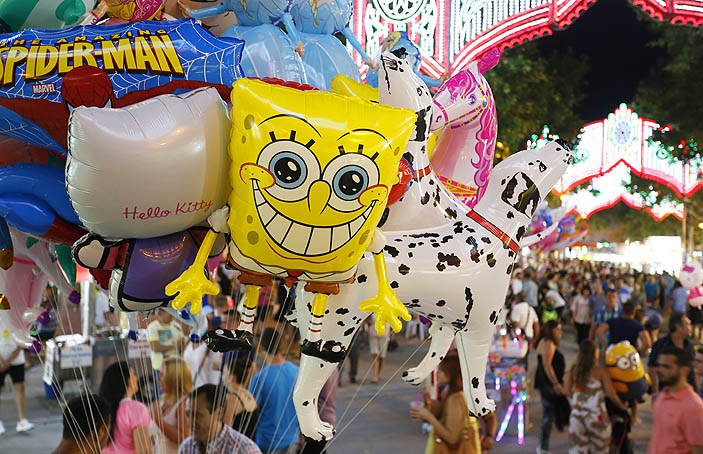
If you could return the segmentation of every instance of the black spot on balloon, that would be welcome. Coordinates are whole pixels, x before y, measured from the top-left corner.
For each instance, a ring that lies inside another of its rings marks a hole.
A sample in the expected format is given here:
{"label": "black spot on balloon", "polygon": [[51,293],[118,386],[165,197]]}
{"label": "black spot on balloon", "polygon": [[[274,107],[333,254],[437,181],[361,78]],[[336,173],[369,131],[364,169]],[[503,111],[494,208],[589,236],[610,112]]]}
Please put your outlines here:
{"label": "black spot on balloon", "polygon": [[392,246],[388,245],[387,244],[384,248],[384,249],[390,256],[395,258],[396,257],[400,254],[399,253],[398,249]]}
{"label": "black spot on balloon", "polygon": [[405,264],[401,264],[398,269],[399,273],[402,275],[406,275],[410,272],[410,268],[406,265]]}
{"label": "black spot on balloon", "polygon": [[489,317],[489,321],[494,324],[497,320],[497,316],[496,311],[492,311]]}
{"label": "black spot on balloon", "polygon": [[475,378],[472,378],[471,383],[473,388],[476,389],[479,387],[479,383],[480,383],[478,378],[477,377],[473,377]]}
{"label": "black spot on balloon", "polygon": [[487,263],[491,268],[495,266],[496,262],[496,260],[493,255],[492,253],[491,253],[486,256]]}
{"label": "black spot on balloon", "polygon": [[508,219],[512,219],[514,218],[514,214],[510,211],[509,211],[506,216]]}
{"label": "black spot on balloon", "polygon": [[482,241],[485,243],[490,244],[491,242],[490,238],[486,237],[482,237],[481,240]]}
{"label": "black spot on balloon", "polygon": [[357,282],[360,283],[365,283],[367,280],[367,276],[363,274],[357,277]]}
{"label": "black spot on balloon", "polygon": [[309,404],[309,400],[308,402],[307,400],[302,403],[303,406],[308,406]]}
{"label": "black spot on balloon", "polygon": [[347,329],[343,334],[344,336],[348,336],[352,334],[354,332],[355,328],[356,327],[354,327]]}
{"label": "black spot on balloon", "polygon": [[439,300],[436,304],[436,306],[442,307],[446,305],[446,301],[444,300]]}
{"label": "black spot on balloon", "polygon": [[337,325],[341,327],[344,327],[345,325],[344,321],[340,320],[338,322],[337,320]]}
{"label": "black spot on balloon", "polygon": [[524,226],[520,226],[518,229],[516,236],[516,240],[519,242],[521,240],[525,233],[525,229],[526,230]]}
{"label": "black spot on balloon", "polygon": [[420,201],[422,205],[426,205],[429,201],[430,200],[430,196],[428,192],[424,192],[426,193],[422,196]]}
{"label": "black spot on balloon", "polygon": [[348,313],[349,313],[349,309],[345,308],[338,308],[335,312],[335,313],[340,315],[344,315]]}
{"label": "black spot on balloon", "polygon": [[396,289],[400,286],[399,285],[397,281],[393,281],[390,283],[390,287],[394,289]]}
{"label": "black spot on balloon", "polygon": [[506,274],[510,275],[512,273],[513,265],[515,265],[511,263],[508,267],[506,273]]}

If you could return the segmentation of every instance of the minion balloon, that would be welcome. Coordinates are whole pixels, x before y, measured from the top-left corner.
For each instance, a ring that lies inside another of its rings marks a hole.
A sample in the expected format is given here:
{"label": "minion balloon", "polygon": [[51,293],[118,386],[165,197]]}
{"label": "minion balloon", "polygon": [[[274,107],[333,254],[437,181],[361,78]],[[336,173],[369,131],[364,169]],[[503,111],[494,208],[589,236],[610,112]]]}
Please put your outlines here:
{"label": "minion balloon", "polygon": [[345,352],[321,345],[320,332],[328,295],[339,293],[339,284],[351,282],[364,252],[368,250],[373,253],[379,289],[375,297],[362,303],[396,331],[402,327],[398,317],[409,320],[408,312],[389,286],[383,252],[384,240],[377,226],[385,208],[389,191],[396,177],[402,153],[414,128],[416,113],[325,92],[305,90],[306,86],[289,87],[253,79],[239,79],[232,89],[232,127],[230,149],[232,164],[230,171],[231,192],[228,205],[211,216],[210,223],[214,230],[207,235],[194,264],[165,288],[168,295],[179,293],[172,302],[177,310],[190,301],[196,312],[203,293],[216,294],[217,288],[202,271],[217,230],[230,235],[228,264],[242,271],[237,279],[248,288],[243,302],[244,312],[234,333],[221,329],[209,332],[204,339],[211,349],[218,351],[252,347],[252,330],[260,288],[272,284],[272,278],[306,282],[305,289],[314,293],[310,327],[301,348],[302,353],[334,361]]}
{"label": "minion balloon", "polygon": [[627,340],[610,346],[606,351],[605,363],[612,381],[614,389],[623,400],[637,400],[645,394],[651,384],[649,376],[646,374],[637,351]]}

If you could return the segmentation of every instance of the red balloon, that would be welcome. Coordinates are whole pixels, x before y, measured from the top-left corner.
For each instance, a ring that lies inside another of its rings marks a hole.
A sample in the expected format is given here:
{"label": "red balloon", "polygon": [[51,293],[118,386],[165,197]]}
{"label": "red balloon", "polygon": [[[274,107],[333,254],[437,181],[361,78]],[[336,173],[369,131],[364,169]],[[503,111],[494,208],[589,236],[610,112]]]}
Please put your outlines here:
{"label": "red balloon", "polygon": [[389,206],[398,201],[404,195],[407,190],[413,175],[413,170],[409,163],[405,159],[401,159],[399,165],[398,174],[399,182],[392,186],[390,192],[388,199],[387,206]]}

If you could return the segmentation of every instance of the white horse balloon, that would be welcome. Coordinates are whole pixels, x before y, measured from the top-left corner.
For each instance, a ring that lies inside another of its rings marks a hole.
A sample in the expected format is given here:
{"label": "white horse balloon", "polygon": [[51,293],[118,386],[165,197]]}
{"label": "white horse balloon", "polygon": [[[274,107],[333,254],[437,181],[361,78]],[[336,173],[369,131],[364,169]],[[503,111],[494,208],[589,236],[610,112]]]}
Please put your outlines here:
{"label": "white horse balloon", "polygon": [[[415,137],[407,147],[417,170],[409,192],[391,209],[388,222],[383,228],[387,240],[388,274],[391,285],[408,309],[432,320],[430,352],[418,366],[404,373],[404,380],[419,384],[442,360],[452,341],[456,340],[462,371],[465,395],[470,412],[475,415],[484,415],[494,410],[495,404],[486,395],[484,377],[489,347],[522,237],[537,206],[566,170],[573,153],[564,142],[552,142],[540,149],[528,150],[512,155],[495,167],[484,195],[472,211],[443,187],[430,167],[426,151],[426,137],[432,118],[432,100],[425,86],[410,68],[399,51],[383,54],[380,71],[380,103],[411,109],[418,112]],[[329,315],[325,317],[321,335],[327,345],[346,348],[366,314],[351,302],[363,301],[376,291],[371,259],[365,256],[359,266],[355,285],[346,285],[328,300]],[[333,427],[319,419],[316,403],[320,390],[337,364],[302,354],[299,373],[293,397],[302,433],[315,440],[332,438]],[[312,296],[303,293],[296,308],[297,321],[302,330],[307,328],[309,317],[306,306]],[[389,224],[401,228],[391,232]]]}

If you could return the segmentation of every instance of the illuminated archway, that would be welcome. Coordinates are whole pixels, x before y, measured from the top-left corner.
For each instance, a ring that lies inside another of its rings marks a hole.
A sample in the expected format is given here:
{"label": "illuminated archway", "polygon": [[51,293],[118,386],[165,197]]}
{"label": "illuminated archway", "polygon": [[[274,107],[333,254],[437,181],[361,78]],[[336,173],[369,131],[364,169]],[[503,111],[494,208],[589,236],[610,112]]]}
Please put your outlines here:
{"label": "illuminated archway", "polygon": [[[575,151],[576,163],[570,166],[552,191],[582,217],[587,218],[595,212],[611,207],[621,201],[633,208],[644,209],[658,221],[671,214],[682,220],[684,214],[683,205],[672,202],[662,203],[652,206],[652,199],[647,200],[638,193],[631,194],[628,189],[632,173],[670,188],[680,197],[688,197],[703,187],[703,179],[700,174],[703,164],[699,158],[685,162],[674,158],[657,143],[649,141],[652,133],[661,126],[653,120],[641,118],[623,103],[605,119],[585,125],[579,136],[579,143]],[[528,142],[528,146],[539,146],[546,138],[542,137]],[[581,189],[573,193],[574,188],[590,180],[590,189]]]}
{"label": "illuminated archway", "polygon": [[[412,40],[419,45],[423,56],[422,70],[436,79],[447,72],[453,74],[460,70],[468,63],[493,48],[504,49],[541,36],[551,35],[556,30],[563,29],[584,12],[595,0],[353,0],[355,8],[352,23],[353,31],[370,55],[377,50],[382,39],[393,31],[407,31]],[[703,25],[703,0],[632,0],[633,4],[639,7],[653,18],[674,24]],[[357,62],[361,65],[361,59],[356,54]]]}

